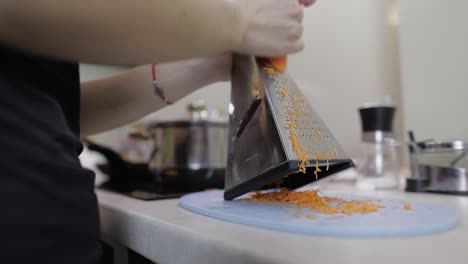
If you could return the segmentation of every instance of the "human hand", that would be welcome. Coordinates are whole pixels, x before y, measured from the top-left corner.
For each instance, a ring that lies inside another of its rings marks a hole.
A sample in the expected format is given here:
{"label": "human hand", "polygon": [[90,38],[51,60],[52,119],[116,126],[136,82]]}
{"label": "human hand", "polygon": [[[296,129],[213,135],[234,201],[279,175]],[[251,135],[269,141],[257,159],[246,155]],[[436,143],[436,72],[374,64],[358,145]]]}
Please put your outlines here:
{"label": "human hand", "polygon": [[302,37],[303,27],[302,29],[303,10],[302,6],[309,6],[313,4],[315,0],[234,0],[237,5],[241,23],[240,28],[240,38],[238,48],[234,51],[258,56],[271,57],[281,56],[301,51],[304,47]]}

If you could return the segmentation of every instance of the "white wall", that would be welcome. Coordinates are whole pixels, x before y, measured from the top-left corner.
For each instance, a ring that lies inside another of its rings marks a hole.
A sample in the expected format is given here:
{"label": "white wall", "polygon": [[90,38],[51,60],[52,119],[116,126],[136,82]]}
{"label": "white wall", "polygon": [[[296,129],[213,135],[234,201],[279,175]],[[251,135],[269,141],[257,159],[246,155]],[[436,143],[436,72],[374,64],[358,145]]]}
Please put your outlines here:
{"label": "white wall", "polygon": [[429,0],[400,0],[401,16],[401,39],[403,98],[406,111],[405,122],[405,128],[414,130],[418,139],[432,138],[439,139],[460,138],[468,140],[468,124],[466,116],[468,109],[468,0],[449,0],[445,1]]}
{"label": "white wall", "polygon": [[[399,104],[399,88],[398,47],[397,28],[388,22],[388,13],[395,0],[361,0],[357,1],[341,0],[319,0],[316,5],[306,10],[304,22],[306,48],[304,52],[291,56],[289,71],[326,123],[351,156],[357,156],[359,152],[360,132],[360,126],[357,109],[361,105],[366,102],[379,100],[385,94],[393,95]],[[229,99],[229,84],[217,84],[203,89],[176,105],[156,113],[152,118],[167,119],[183,117],[185,113],[185,105],[188,101],[198,98],[205,98],[211,108],[227,104]],[[98,75],[101,69],[86,70],[86,65],[82,71],[82,78],[89,78],[88,74]]]}
{"label": "white wall", "polygon": [[399,103],[399,72],[397,27],[389,23],[388,13],[395,1],[379,0],[361,0],[357,1],[337,0],[318,0],[316,5],[306,11],[306,15],[304,20],[306,47],[305,51],[292,57],[289,70],[326,123],[351,156],[355,156],[359,154],[360,130],[360,122],[357,110],[359,106],[366,102],[379,100],[385,94],[393,95],[396,103]]}

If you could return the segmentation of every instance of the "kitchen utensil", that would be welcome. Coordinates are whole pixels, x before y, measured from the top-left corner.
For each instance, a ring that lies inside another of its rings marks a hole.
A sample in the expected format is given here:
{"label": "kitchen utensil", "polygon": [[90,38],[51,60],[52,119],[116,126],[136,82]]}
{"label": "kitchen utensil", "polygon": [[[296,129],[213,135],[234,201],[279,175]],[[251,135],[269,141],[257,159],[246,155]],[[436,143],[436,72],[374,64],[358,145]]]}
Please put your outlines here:
{"label": "kitchen utensil", "polygon": [[168,185],[180,188],[187,186],[182,190],[189,191],[201,190],[199,188],[222,188],[224,184],[225,166],[226,162],[227,126],[226,122],[218,122],[203,120],[198,121],[177,121],[159,122],[148,126],[148,130],[151,134],[154,141],[155,148],[149,162],[149,167],[155,174],[162,178],[161,181]]}
{"label": "kitchen utensil", "polygon": [[[228,161],[226,169],[225,199],[229,200],[253,190],[272,183],[279,179],[287,177],[283,184],[291,188],[296,188],[352,166],[352,162],[347,156],[293,81],[287,74],[277,71],[270,61],[266,59],[256,59],[250,56],[234,55],[233,60],[231,100],[231,111],[229,122]],[[304,169],[301,165],[308,167],[307,173],[297,172]]]}
{"label": "kitchen utensil", "polygon": [[428,184],[424,191],[439,193],[451,194],[468,195],[468,173],[465,168],[447,167],[437,166],[433,165],[421,164],[419,167],[419,171],[422,175],[426,176],[428,180]]}
{"label": "kitchen utensil", "polygon": [[195,101],[187,106],[188,118],[183,120],[167,121],[156,122],[133,128],[128,135],[135,141],[146,141],[147,145],[152,147],[151,153],[146,162],[154,176],[155,182],[164,186],[165,190],[176,191],[180,193],[204,190],[210,188],[222,188],[224,184],[225,167],[227,151],[227,121],[209,121],[205,103],[201,101]]}
{"label": "kitchen utensil", "polygon": [[393,119],[395,107],[388,105],[371,105],[359,108],[362,127],[362,132],[361,155],[357,164],[358,173],[359,175],[356,184],[357,188],[370,189],[394,189],[399,187],[401,167],[401,148],[397,141],[393,132]]}
{"label": "kitchen utensil", "polygon": [[[313,212],[308,209],[301,209],[285,205],[274,204],[260,204],[252,202],[243,202],[238,200],[230,201],[224,201],[222,191],[209,191],[185,195],[180,200],[180,206],[191,211],[204,215],[240,224],[282,231],[314,235],[348,237],[403,237],[432,234],[449,230],[457,226],[458,220],[456,213],[452,209],[426,203],[411,201],[412,210],[404,210],[405,201],[393,199],[384,199],[379,204],[386,206],[378,212],[365,214],[343,215],[326,215]],[[362,200],[376,200],[376,198],[350,195],[337,195],[337,197],[349,200],[357,199]],[[316,219],[308,219],[307,215],[314,215]],[[302,217],[297,218],[296,213]]]}
{"label": "kitchen utensil", "polygon": [[152,170],[159,172],[183,170],[224,170],[226,166],[227,152],[227,142],[228,126],[227,122],[208,120],[208,115],[204,101],[195,101],[187,106],[188,116],[187,120],[157,122],[148,125],[146,129],[153,141],[155,147],[150,158],[149,165]]}
{"label": "kitchen utensil", "polygon": [[[413,133],[409,131],[409,136],[412,144],[410,145],[411,177],[407,179],[407,183],[406,190],[414,192],[422,192],[426,191],[431,192],[449,194],[468,195],[468,173],[466,168],[458,166],[459,164],[466,156],[468,149],[468,143],[461,140],[445,141],[427,140],[420,142],[415,141]],[[444,162],[447,164],[441,164],[442,157],[434,158],[430,159],[428,156],[434,156],[443,154],[449,154],[452,158]],[[434,163],[437,160],[439,164]]]}
{"label": "kitchen utensil", "polygon": [[217,122],[205,120],[193,121],[185,120],[187,121],[173,121],[159,122],[149,125],[147,129],[151,133],[155,147],[149,163],[150,168],[157,171],[180,169],[200,170],[201,169],[225,169],[227,149],[227,133],[228,127],[226,122]]}

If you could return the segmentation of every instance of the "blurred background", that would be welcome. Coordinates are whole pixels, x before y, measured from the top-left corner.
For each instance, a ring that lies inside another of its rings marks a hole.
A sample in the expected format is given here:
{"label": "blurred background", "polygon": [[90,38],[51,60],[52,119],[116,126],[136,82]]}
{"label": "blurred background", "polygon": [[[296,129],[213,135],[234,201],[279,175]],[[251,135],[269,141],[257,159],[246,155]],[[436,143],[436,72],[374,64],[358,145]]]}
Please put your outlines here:
{"label": "blurred background", "polygon": [[[360,151],[361,129],[358,108],[366,103],[391,99],[397,109],[394,130],[398,138],[404,138],[407,130],[413,130],[419,139],[429,138],[448,139],[455,138],[468,139],[468,124],[464,115],[468,110],[468,105],[464,102],[468,97],[468,28],[460,26],[468,24],[468,1],[462,0],[439,1],[433,0],[361,0],[357,1],[339,0],[319,0],[315,6],[306,10],[304,22],[306,48],[303,52],[290,56],[288,72],[294,79],[335,136],[352,158],[358,156]],[[230,90],[230,83],[220,83],[202,89],[190,95],[178,103],[144,118],[146,120],[169,120],[186,118],[186,104],[199,99],[204,99],[209,111],[217,110],[226,111],[229,102]],[[81,81],[91,80],[120,72],[126,68],[82,64],[81,69]],[[128,131],[124,128],[93,136],[94,140],[104,144],[109,143]]]}

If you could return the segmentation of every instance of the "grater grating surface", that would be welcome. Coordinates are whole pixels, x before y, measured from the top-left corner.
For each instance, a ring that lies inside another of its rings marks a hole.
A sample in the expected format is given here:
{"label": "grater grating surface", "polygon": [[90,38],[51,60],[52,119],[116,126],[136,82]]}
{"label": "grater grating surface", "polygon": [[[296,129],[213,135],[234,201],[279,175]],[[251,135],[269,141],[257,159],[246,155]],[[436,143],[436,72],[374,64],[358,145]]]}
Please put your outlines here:
{"label": "grater grating surface", "polygon": [[269,65],[262,67],[260,75],[263,80],[268,101],[273,112],[273,116],[280,135],[281,140],[288,159],[299,161],[298,153],[294,150],[291,138],[295,136],[301,148],[311,162],[310,163],[315,166],[315,161],[319,161],[320,166],[329,159],[329,161],[338,160],[346,155],[343,150],[314,109],[304,96],[295,83],[286,73],[281,73],[270,70]]}
{"label": "grater grating surface", "polygon": [[[229,126],[228,159],[227,161],[224,198],[229,200],[272,183],[280,179],[287,177],[284,183],[288,188],[296,188],[354,165],[350,160],[291,78],[285,73],[279,73],[273,70],[268,60],[256,59],[250,56],[234,55],[233,60],[231,102],[233,111],[230,115]],[[311,167],[305,174],[305,167]]]}

